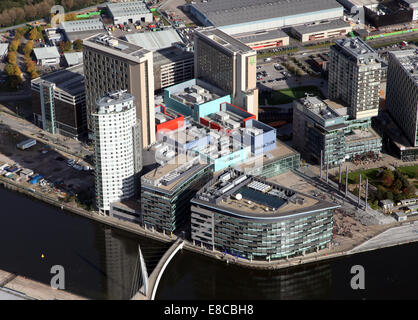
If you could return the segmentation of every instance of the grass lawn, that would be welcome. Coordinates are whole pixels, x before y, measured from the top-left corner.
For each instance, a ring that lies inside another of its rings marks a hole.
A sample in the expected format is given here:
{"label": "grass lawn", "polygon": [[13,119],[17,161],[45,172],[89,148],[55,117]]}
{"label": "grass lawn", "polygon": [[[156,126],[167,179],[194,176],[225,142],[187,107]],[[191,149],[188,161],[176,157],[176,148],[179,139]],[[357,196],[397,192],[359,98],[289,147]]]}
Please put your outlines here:
{"label": "grass lawn", "polygon": [[418,165],[414,165],[416,166],[409,166],[399,167],[398,169],[404,174],[408,176],[408,178],[413,178],[418,177]]}
{"label": "grass lawn", "polygon": [[[379,182],[377,177],[379,170],[379,168],[373,168],[375,169],[359,170],[361,171],[352,172],[348,174],[348,183],[350,184],[354,184],[358,183],[360,174],[362,175],[362,181],[364,182],[367,177],[368,179],[370,184],[374,185],[375,186],[379,185]],[[345,173],[342,173],[342,182],[345,183]],[[335,177],[338,179],[338,176]]]}
{"label": "grass lawn", "polygon": [[269,105],[275,105],[291,103],[293,100],[301,98],[306,96],[305,93],[313,94],[315,96],[321,96],[319,88],[315,86],[301,86],[303,87],[298,87],[286,89],[272,91],[269,98],[267,97]]}

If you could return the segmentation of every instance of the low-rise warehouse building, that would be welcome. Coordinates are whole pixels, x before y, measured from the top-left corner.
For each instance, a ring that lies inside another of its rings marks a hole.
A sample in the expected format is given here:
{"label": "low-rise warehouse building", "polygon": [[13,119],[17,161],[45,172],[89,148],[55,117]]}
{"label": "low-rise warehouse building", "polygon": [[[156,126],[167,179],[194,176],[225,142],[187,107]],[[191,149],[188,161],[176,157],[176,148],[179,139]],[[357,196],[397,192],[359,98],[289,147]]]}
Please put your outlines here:
{"label": "low-rise warehouse building", "polygon": [[305,42],[325,39],[345,36],[348,33],[352,31],[352,26],[346,22],[342,19],[336,19],[334,20],[327,20],[319,22],[315,22],[311,23],[292,27],[291,32],[296,38],[302,42]]}
{"label": "low-rise warehouse building", "polygon": [[43,65],[41,66],[50,65],[55,65],[60,63],[60,55],[58,51],[57,47],[53,46],[49,47],[34,48],[33,51],[38,65]]}
{"label": "low-rise warehouse building", "polygon": [[109,3],[107,5],[107,10],[110,16],[113,20],[113,24],[124,24],[140,22],[153,22],[153,15],[146,5],[144,1],[133,1],[129,2]]}
{"label": "low-rise warehouse building", "polygon": [[280,29],[274,29],[272,30],[267,30],[254,32],[250,32],[238,34],[234,34],[233,37],[242,42],[253,49],[253,50],[257,50],[270,49],[284,46],[288,46],[290,39],[288,35]]}
{"label": "low-rise warehouse building", "polygon": [[332,241],[333,219],[333,210],[339,206],[252,176],[248,176],[234,169],[228,169],[218,175],[206,184],[196,195],[192,200],[191,229],[192,239],[195,243],[249,260],[272,260],[306,254],[325,248]]}
{"label": "low-rise warehouse building", "polygon": [[65,38],[66,40],[73,41],[79,39],[84,39],[98,33],[102,32],[104,29],[104,24],[100,18],[95,18],[93,19],[86,19],[70,21],[65,21],[60,23],[60,28],[64,30]]}
{"label": "low-rise warehouse building", "polygon": [[59,44],[60,42],[64,40],[65,37],[63,31],[57,28],[49,28],[44,30],[45,34],[47,43],[52,46]]}
{"label": "low-rise warehouse building", "polygon": [[1,60],[5,59],[8,54],[8,50],[9,44],[7,43],[0,43],[0,60]]}
{"label": "low-rise warehouse building", "polygon": [[65,63],[67,66],[68,67],[80,64],[83,62],[83,56],[82,52],[66,52],[68,53],[64,53],[64,57]]}
{"label": "low-rise warehouse building", "polygon": [[275,0],[213,0],[209,1],[198,2],[190,5],[190,11],[204,26],[214,26],[230,35],[266,30],[310,22],[343,17],[343,8],[336,0],[301,0],[297,1]]}

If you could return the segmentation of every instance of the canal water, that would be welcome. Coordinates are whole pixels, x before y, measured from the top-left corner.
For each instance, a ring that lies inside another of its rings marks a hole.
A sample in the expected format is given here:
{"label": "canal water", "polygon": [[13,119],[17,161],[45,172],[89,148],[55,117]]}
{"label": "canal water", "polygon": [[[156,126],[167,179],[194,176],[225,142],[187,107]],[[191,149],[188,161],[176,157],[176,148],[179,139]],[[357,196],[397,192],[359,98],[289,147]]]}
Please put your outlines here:
{"label": "canal water", "polygon": [[[66,212],[23,195],[4,189],[0,187],[0,269],[16,273],[44,283],[49,284],[52,276],[50,272],[52,265],[63,265],[65,272],[65,286],[67,290],[85,297],[95,299],[128,299],[142,284],[139,274],[138,243],[141,248],[150,274],[167,246],[159,242],[123,232]],[[161,279],[156,298],[161,299],[374,299],[418,299],[418,244],[409,244],[356,255],[346,258],[279,271],[263,271],[246,269],[221,262],[183,250],[172,260]],[[353,276],[349,271],[353,265],[362,265],[365,271],[365,290],[352,290],[349,282]]]}

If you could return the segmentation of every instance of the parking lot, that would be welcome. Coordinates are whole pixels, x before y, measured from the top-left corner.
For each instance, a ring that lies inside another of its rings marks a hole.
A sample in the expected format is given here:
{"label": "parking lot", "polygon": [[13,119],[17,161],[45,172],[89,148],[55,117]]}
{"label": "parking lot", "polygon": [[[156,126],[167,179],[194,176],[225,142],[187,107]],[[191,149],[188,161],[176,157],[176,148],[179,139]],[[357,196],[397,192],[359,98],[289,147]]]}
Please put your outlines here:
{"label": "parking lot", "polygon": [[69,196],[79,194],[90,195],[94,185],[94,178],[92,170],[86,170],[89,165],[83,161],[79,160],[77,164],[82,167],[77,169],[67,164],[67,160],[72,158],[69,155],[52,149],[48,146],[38,142],[36,145],[24,150],[17,149],[16,144],[20,142],[28,139],[28,137],[4,127],[0,126],[0,165],[7,164],[10,166],[14,165],[21,169],[29,169],[34,172],[32,176],[39,174],[43,176],[44,180],[42,184],[29,184],[25,178],[16,174],[11,178],[27,187],[59,197],[65,195]]}
{"label": "parking lot", "polygon": [[277,68],[273,67],[278,64],[277,60],[271,60],[257,66],[257,84],[263,84],[263,86],[271,88],[275,85],[279,85],[281,81],[284,85],[287,79],[293,77],[283,66],[279,64],[281,66]]}

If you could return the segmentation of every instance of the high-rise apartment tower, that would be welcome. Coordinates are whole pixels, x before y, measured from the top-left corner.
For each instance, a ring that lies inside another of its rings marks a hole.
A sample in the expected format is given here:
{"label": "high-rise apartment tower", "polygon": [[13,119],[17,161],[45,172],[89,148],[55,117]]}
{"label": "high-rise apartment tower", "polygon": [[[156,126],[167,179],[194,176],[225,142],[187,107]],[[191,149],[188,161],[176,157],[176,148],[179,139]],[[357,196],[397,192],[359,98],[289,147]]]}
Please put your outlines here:
{"label": "high-rise apartment tower", "polygon": [[336,44],[331,47],[329,69],[328,91],[330,100],[338,100],[347,106],[347,112],[351,119],[362,119],[377,116],[379,105],[379,92],[382,73],[382,69],[381,62],[376,52],[360,38],[352,38],[336,40]]}
{"label": "high-rise apartment tower", "polygon": [[94,149],[95,175],[96,205],[103,213],[108,213],[111,203],[133,197],[139,189],[138,185],[139,181],[139,173],[142,169],[141,152],[140,124],[136,117],[134,101],[134,97],[125,91],[120,91],[107,94],[101,98],[96,103],[96,109],[91,114],[92,122]]}
{"label": "high-rise apartment tower", "polygon": [[153,66],[153,53],[139,46],[118,39],[107,35],[100,34],[91,37],[83,41],[83,55],[85,71],[86,97],[86,105],[88,120],[89,130],[92,131],[91,115],[92,111],[95,107],[96,100],[108,92],[120,90],[125,90],[134,96],[136,109],[136,117],[141,120],[142,126],[142,145],[145,147],[155,142],[154,91]]}
{"label": "high-rise apartment tower", "polygon": [[418,146],[418,54],[413,50],[407,50],[403,51],[389,52],[389,60],[386,97],[386,105],[388,112],[402,130],[407,138],[414,147]]}
{"label": "high-rise apartment tower", "polygon": [[233,104],[243,108],[252,113],[258,116],[258,90],[256,86],[256,66],[257,56],[256,51],[252,49],[240,41],[213,27],[199,29],[195,33],[194,45],[195,55],[195,78],[203,80],[213,85],[218,87],[231,95]]}

